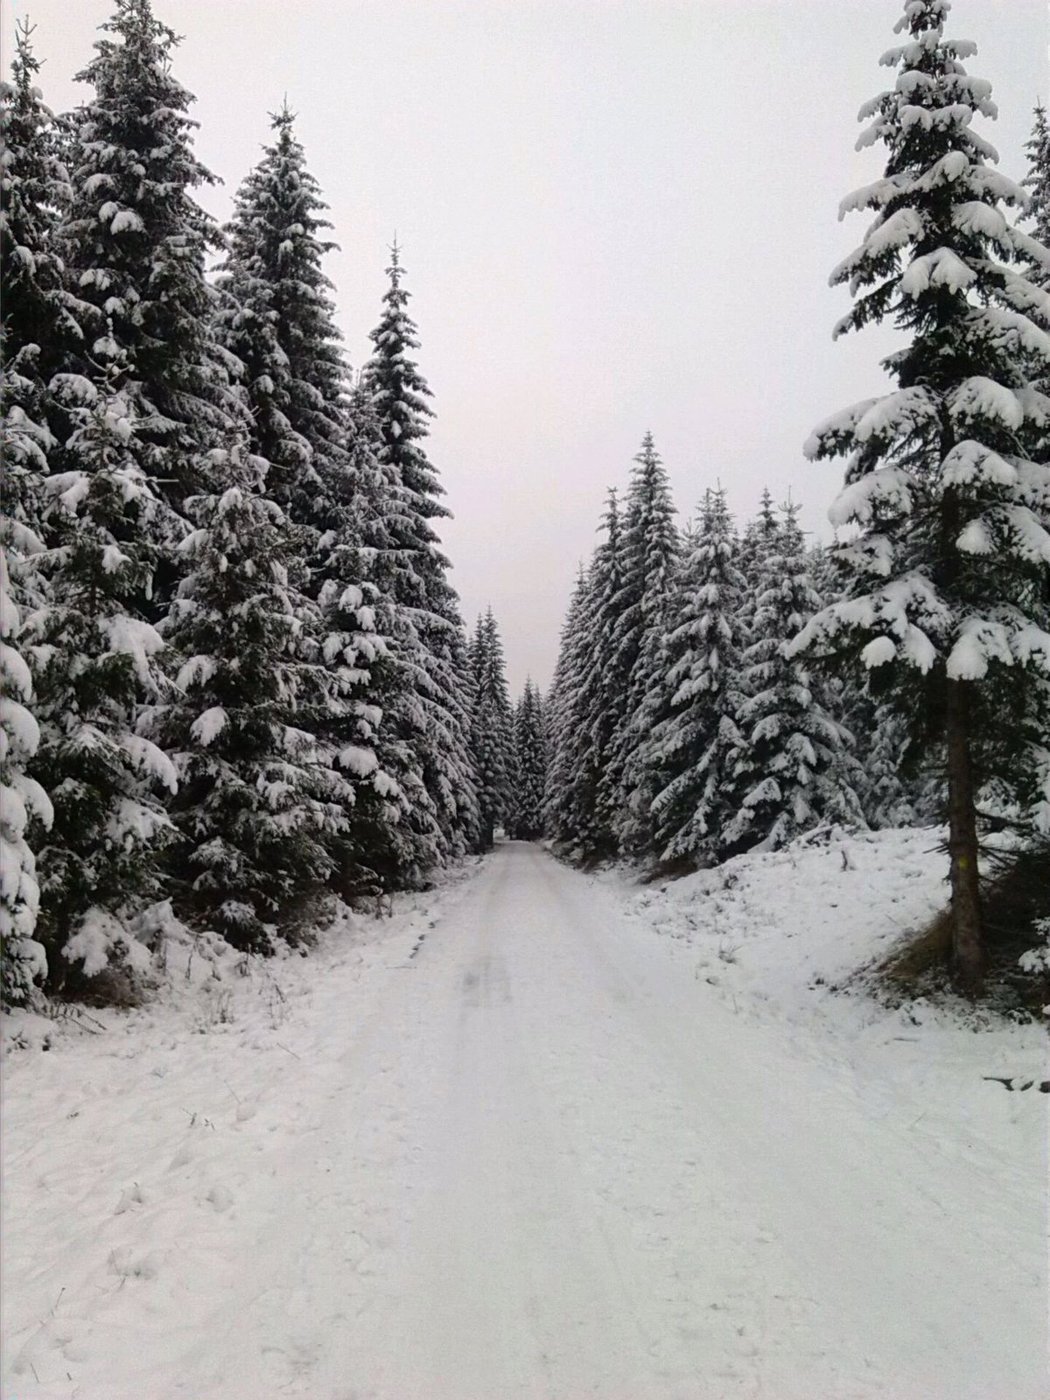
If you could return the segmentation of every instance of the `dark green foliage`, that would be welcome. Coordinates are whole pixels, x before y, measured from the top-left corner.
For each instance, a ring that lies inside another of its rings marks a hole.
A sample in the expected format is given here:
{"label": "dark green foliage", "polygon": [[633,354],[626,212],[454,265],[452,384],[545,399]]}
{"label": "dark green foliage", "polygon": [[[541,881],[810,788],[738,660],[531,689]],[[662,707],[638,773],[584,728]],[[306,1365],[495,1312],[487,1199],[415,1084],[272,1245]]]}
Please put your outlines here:
{"label": "dark green foliage", "polygon": [[968,730],[976,789],[992,786],[1004,799],[1032,809],[1039,765],[1024,757],[1047,731],[1047,673],[1050,668],[1050,641],[1035,626],[1050,564],[1050,467],[1027,456],[1025,444],[1045,438],[1050,402],[1026,382],[1034,363],[1050,364],[1050,342],[1029,317],[1041,294],[1022,276],[1034,243],[1008,224],[1001,207],[1019,203],[1018,191],[990,165],[990,148],[969,122],[970,115],[995,116],[987,84],[964,74],[955,45],[940,34],[945,11],[939,0],[929,0],[900,23],[908,38],[898,54],[901,70],[923,74],[921,106],[931,114],[930,124],[912,121],[898,89],[869,103],[870,136],[889,148],[886,177],[845,200],[844,209],[873,209],[877,216],[863,244],[835,271],[834,280],[851,284],[856,300],[840,331],[891,318],[909,340],[886,364],[898,385],[891,394],[856,405],[818,427],[806,447],[814,460],[848,453],[847,486],[832,511],[835,524],[859,526],[859,535],[836,550],[848,598],[827,608],[806,630],[804,646],[869,671],[875,697],[896,709],[912,747],[936,757],[945,744],[946,698],[952,681],[964,686],[970,711]]}
{"label": "dark green foliage", "polygon": [[[80,343],[81,333],[72,309],[57,233],[59,218],[71,195],[68,173],[60,158],[55,119],[42,100],[36,81],[40,66],[30,46],[31,27],[27,23],[17,27],[11,83],[0,83],[0,135],[4,149],[0,169],[0,264],[4,304],[0,335],[0,349],[7,383],[5,414],[16,404],[31,418],[46,426],[46,414],[38,404],[50,375],[63,366],[63,356]],[[14,374],[24,382],[16,388],[8,382]],[[26,400],[27,386],[34,396]]]}
{"label": "dark green foliage", "polygon": [[816,610],[820,601],[806,572],[806,554],[795,508],[788,506],[756,580],[757,602],[747,646],[740,659],[740,702],[735,717],[741,740],[731,767],[735,796],[733,815],[718,836],[723,852],[757,847],[773,850],[821,822],[864,826],[864,817],[854,788],[851,758],[852,738],[822,703],[816,681],[798,658],[790,654],[789,645]]}
{"label": "dark green foliage", "polygon": [[181,902],[190,918],[214,928],[238,948],[265,952],[304,899],[316,893],[332,873],[331,842],[345,831],[354,802],[353,788],[332,764],[332,756],[300,722],[326,692],[327,670],[310,645],[311,606],[289,581],[289,534],[281,508],[261,493],[261,463],[237,448],[222,463],[224,477],[231,483],[222,494],[193,498],[188,507],[197,526],[180,548],[187,567],[165,626],[166,639],[185,659],[178,677],[179,697],[154,717],[154,727],[173,756],[181,784],[173,812],[180,836],[179,863]]}
{"label": "dark green foliage", "polygon": [[476,777],[482,847],[491,848],[496,827],[508,825],[514,810],[517,781],[513,718],[508,693],[502,644],[493,614],[490,608],[478,621],[470,652],[473,681],[473,704],[471,730],[473,764]]}
{"label": "dark green foliage", "polygon": [[348,378],[323,258],[336,245],[322,236],[331,226],[323,216],[326,206],[294,132],[294,116],[286,107],[271,119],[276,139],[237,191],[234,217],[226,229],[230,252],[220,271],[219,286],[225,297],[217,320],[223,344],[244,365],[243,380],[251,410],[250,447],[270,464],[266,493],[282,507],[292,524],[315,532],[325,528],[327,513],[338,512],[347,492],[346,476],[351,472],[347,407]]}
{"label": "dark green foliage", "polygon": [[610,669],[606,678],[614,725],[599,789],[598,810],[600,824],[612,833],[620,849],[637,848],[644,837],[632,818],[631,793],[638,780],[637,757],[646,739],[648,717],[643,702],[665,660],[662,650],[669,623],[668,605],[680,547],[674,521],[675,510],[666,473],[650,433],[646,434],[636,459],[626,506],[623,534],[623,560],[620,593],[612,602]]}
{"label": "dark green foliage", "polygon": [[382,526],[387,550],[383,588],[402,615],[390,645],[402,686],[399,736],[413,754],[410,766],[419,771],[435,817],[441,846],[434,854],[440,860],[457,857],[476,844],[479,832],[478,803],[469,745],[471,680],[467,648],[456,594],[448,580],[448,564],[431,521],[448,513],[442,504],[439,480],[421,445],[427,431],[429,389],[410,353],[419,346],[415,325],[407,312],[408,294],[402,285],[403,271],[395,245],[388,273],[390,281],[380,322],[371,335],[375,349],[363,376],[376,424],[376,455],[385,475]]}
{"label": "dark green foliage", "polygon": [[604,535],[574,601],[572,622],[563,635],[563,665],[555,680],[555,735],[549,787],[548,813],[554,838],[586,860],[609,857],[616,851],[616,836],[602,820],[599,809],[600,786],[623,698],[611,690],[612,665],[616,646],[616,623],[623,579],[623,537],[618,495],[612,489],[603,521]]}
{"label": "dark green foliage", "polygon": [[745,642],[738,617],[747,584],[736,563],[738,545],[722,490],[707,493],[692,551],[682,562],[674,596],[675,610],[666,641],[659,696],[650,709],[665,714],[652,728],[644,750],[644,786],[651,794],[652,852],[665,861],[711,862],[724,853],[724,827],[733,816],[736,797],[735,768],[745,741],[737,725],[741,704],[741,655]]}
{"label": "dark green foliage", "polygon": [[230,383],[237,366],[216,347],[211,327],[217,297],[205,279],[206,255],[222,245],[216,224],[194,200],[192,191],[215,180],[192,153],[192,134],[197,124],[187,115],[192,99],[170,68],[177,35],[154,18],[149,0],[116,0],[115,14],[103,27],[94,58],[77,78],[91,85],[95,96],[74,115],[72,191],[62,230],[62,243],[77,298],[75,312],[86,334],[82,361],[70,366],[93,378],[95,361],[120,359],[121,375],[117,386],[134,406],[145,467],[178,510],[187,493],[202,484],[205,453],[242,420],[243,408]]}
{"label": "dark green foliage", "polygon": [[26,619],[25,634],[33,667],[41,743],[29,770],[51,796],[55,822],[40,852],[41,902],[38,936],[49,953],[51,985],[64,983],[70,963],[91,977],[114,961],[140,970],[150,958],[135,934],[135,918],[161,894],[160,857],[174,833],[156,795],[159,789],[175,790],[176,778],[170,759],[137,728],[142,707],[161,702],[170,686],[160,665],[161,638],[141,613],[138,601],[148,595],[158,553],[153,544],[168,509],[150,485],[131,401],[114,386],[124,377],[117,366],[101,392],[80,379],[64,384],[67,411],[74,426],[67,453],[77,468],[48,478],[45,527],[52,546],[32,559],[48,584],[47,602]]}
{"label": "dark green foliage", "polygon": [[542,695],[529,678],[514,713],[514,735],[516,788],[510,823],[510,834],[520,840],[535,841],[545,834],[544,798],[547,770],[547,735]]}

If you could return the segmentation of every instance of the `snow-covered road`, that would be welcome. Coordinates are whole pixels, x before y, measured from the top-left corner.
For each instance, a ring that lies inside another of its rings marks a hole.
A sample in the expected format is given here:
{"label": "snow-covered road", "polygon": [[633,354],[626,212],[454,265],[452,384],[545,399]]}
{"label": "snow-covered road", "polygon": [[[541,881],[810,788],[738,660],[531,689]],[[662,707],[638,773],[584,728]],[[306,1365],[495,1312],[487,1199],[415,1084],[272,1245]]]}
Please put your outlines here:
{"label": "snow-covered road", "polygon": [[159,1029],[74,1069],[75,1046],[32,1057],[55,1121],[34,1123],[29,1094],[8,1093],[6,1292],[8,1399],[159,1400],[300,1396],[316,1400],[701,1400],[751,1396],[780,1400],[1023,1400],[1044,1394],[1044,1223],[1029,1161],[993,1160],[965,1135],[942,1141],[907,1116],[868,1101],[848,1067],[788,1045],[773,1027],[735,1016],[697,976],[691,952],[625,917],[615,891],[524,844],[507,844],[456,890],[435,925],[389,935],[373,956],[332,956],[322,979],[268,1026],[214,1027],[204,1036]]}

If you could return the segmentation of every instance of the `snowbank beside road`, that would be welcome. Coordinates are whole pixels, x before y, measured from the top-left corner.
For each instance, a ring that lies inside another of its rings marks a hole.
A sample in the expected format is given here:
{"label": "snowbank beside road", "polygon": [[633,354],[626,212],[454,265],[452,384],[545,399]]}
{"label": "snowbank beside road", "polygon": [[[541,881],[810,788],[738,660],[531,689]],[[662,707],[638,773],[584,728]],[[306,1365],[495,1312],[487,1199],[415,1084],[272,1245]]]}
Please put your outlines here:
{"label": "snowbank beside road", "polygon": [[[1044,1122],[1050,1097],[1038,1091],[1048,1074],[1045,1026],[1014,1022],[949,998],[935,1004],[920,998],[892,1008],[876,998],[864,973],[929,921],[948,899],[940,831],[902,829],[835,837],[829,844],[809,845],[804,841],[779,852],[746,855],[679,880],[634,890],[627,898],[629,913],[657,933],[689,947],[695,977],[744,1021],[775,1026],[796,1054],[833,1063],[869,1101],[908,1130],[937,1137],[1001,1163],[1004,1184],[1015,1181],[1024,1159],[1031,1170],[1032,1122]],[[1001,1079],[1033,1086],[1027,1091],[1008,1091]]]}
{"label": "snowbank beside road", "polygon": [[[167,981],[154,1001],[136,1010],[75,1011],[58,1021],[18,1009],[5,1014],[3,1205],[4,1238],[2,1358],[5,1395],[115,1400],[182,1394],[177,1379],[186,1357],[213,1346],[209,1320],[229,1302],[228,1287],[251,1274],[251,1255],[270,1219],[259,1185],[289,1168],[288,1154],[300,1154],[323,1123],[332,1043],[360,1036],[391,981],[404,975],[438,918],[454,908],[470,887],[471,865],[436,892],[399,897],[389,919],[344,912],[306,956],[242,959],[228,953],[202,978],[200,963]],[[243,1395],[230,1378],[214,1394]],[[289,1198],[290,1220],[306,1206]]]}
{"label": "snowbank beside road", "polygon": [[[922,927],[947,901],[946,860],[939,850],[940,834],[937,830],[894,830],[838,836],[816,845],[803,839],[780,851],[742,855],[715,868],[638,892],[634,900],[635,910],[661,932],[690,943],[697,951],[697,974],[727,995],[765,1003],[778,1019],[807,1022],[821,1012],[835,1016],[843,1001],[831,995],[861,970],[887,956],[895,944]],[[877,1015],[874,1005],[865,1014]]]}

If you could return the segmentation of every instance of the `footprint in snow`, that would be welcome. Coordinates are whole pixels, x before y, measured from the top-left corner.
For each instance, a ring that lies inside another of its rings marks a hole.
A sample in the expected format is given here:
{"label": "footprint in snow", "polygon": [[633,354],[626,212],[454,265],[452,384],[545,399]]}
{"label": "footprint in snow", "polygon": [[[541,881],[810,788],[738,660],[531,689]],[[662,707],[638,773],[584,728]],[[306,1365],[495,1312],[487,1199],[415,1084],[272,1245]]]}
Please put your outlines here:
{"label": "footprint in snow", "polygon": [[123,1190],[117,1205],[114,1211],[114,1215],[122,1215],[135,1205],[141,1205],[146,1203],[146,1197],[139,1183],[134,1183],[132,1186]]}
{"label": "footprint in snow", "polygon": [[215,1184],[208,1192],[205,1199],[216,1211],[222,1213],[231,1208],[235,1199],[231,1191],[223,1185]]}
{"label": "footprint in snow", "polygon": [[137,1256],[130,1247],[122,1246],[112,1251],[108,1261],[111,1272],[124,1279],[135,1278],[150,1280],[156,1277],[162,1261],[160,1256],[155,1252]]}

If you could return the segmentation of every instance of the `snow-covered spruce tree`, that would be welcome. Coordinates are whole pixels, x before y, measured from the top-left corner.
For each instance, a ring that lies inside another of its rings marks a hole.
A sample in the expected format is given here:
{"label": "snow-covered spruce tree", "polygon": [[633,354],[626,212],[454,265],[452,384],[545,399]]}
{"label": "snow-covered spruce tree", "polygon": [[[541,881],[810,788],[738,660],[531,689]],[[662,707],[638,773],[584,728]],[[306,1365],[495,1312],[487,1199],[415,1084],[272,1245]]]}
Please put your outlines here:
{"label": "snow-covered spruce tree", "polygon": [[0,534],[0,875],[0,981],[5,1002],[24,1003],[47,966],[43,946],[33,938],[39,900],[34,849],[51,819],[50,801],[26,771],[40,740],[36,721],[29,709],[33,683],[19,639],[22,613],[43,606],[47,593],[45,581],[29,562],[42,549],[43,481],[49,470],[48,455],[65,429],[49,382],[78,333],[64,285],[64,267],[56,248],[55,232],[60,210],[69,194],[66,172],[58,157],[54,121],[35,83],[40,67],[31,49],[29,24],[16,25],[12,83],[0,82],[0,284],[3,288],[3,315],[0,325],[0,454],[3,464]]}
{"label": "snow-covered spruce tree", "polygon": [[652,804],[663,783],[657,770],[649,761],[651,737],[657,727],[669,719],[671,694],[665,681],[671,664],[670,637],[685,609],[687,566],[699,539],[698,526],[692,521],[682,534],[680,555],[674,570],[665,602],[666,616],[662,633],[652,645],[652,661],[650,682],[635,711],[632,723],[641,740],[631,754],[624,773],[625,797],[620,830],[620,849],[627,855],[638,858],[654,855],[658,850]]}
{"label": "snow-covered spruce tree", "polygon": [[479,617],[470,650],[474,684],[471,735],[474,770],[477,784],[482,848],[492,848],[496,826],[507,826],[512,813],[516,784],[513,721],[506,679],[502,644],[493,614],[491,609]]}
{"label": "snow-covered spruce tree", "polygon": [[511,823],[511,833],[517,840],[536,841],[545,834],[544,801],[547,767],[547,737],[543,701],[539,691],[529,677],[514,714],[514,733],[517,783]]}
{"label": "snow-covered spruce tree", "polygon": [[741,689],[743,696],[736,718],[742,741],[732,768],[735,812],[720,833],[721,850],[726,853],[754,848],[775,849],[823,821],[865,826],[863,813],[853,785],[852,736],[828,712],[814,692],[815,681],[799,657],[789,653],[789,645],[820,604],[806,573],[805,549],[795,506],[786,506],[775,543],[766,558],[748,644],[741,659]]}
{"label": "snow-covered spruce tree", "polygon": [[143,707],[163,700],[169,685],[161,666],[162,639],[140,612],[140,601],[149,596],[157,552],[153,542],[164,529],[157,521],[169,511],[150,481],[131,397],[115,386],[126,381],[126,367],[119,363],[97,377],[102,389],[77,376],[58,376],[55,385],[74,428],[65,449],[70,470],[48,476],[44,526],[51,545],[32,559],[49,586],[45,601],[24,619],[23,639],[33,672],[41,743],[28,768],[52,799],[55,820],[39,854],[41,901],[37,936],[49,954],[49,986],[77,986],[110,967],[142,972],[149,966],[150,952],[137,936],[137,919],[161,894],[160,860],[174,832],[157,794],[176,789],[175,770],[166,755],[138,730]]}
{"label": "snow-covered spruce tree", "polygon": [[59,157],[55,121],[35,83],[40,66],[31,49],[29,24],[16,25],[12,83],[0,82],[0,283],[3,287],[3,317],[0,323],[0,359],[3,375],[0,403],[4,421],[4,514],[28,522],[36,507],[30,478],[47,473],[46,455],[65,425],[55,421],[58,409],[47,383],[81,341],[56,236],[60,213],[71,197],[67,172]]}
{"label": "snow-covered spruce tree", "polygon": [[565,760],[569,788],[561,800],[562,839],[583,860],[605,859],[617,854],[617,835],[603,818],[599,806],[600,787],[622,702],[622,692],[613,691],[613,662],[623,580],[623,529],[617,493],[612,489],[603,519],[604,537],[596,549],[588,573],[575,703],[576,726],[567,736]]}
{"label": "snow-covered spruce tree", "polygon": [[94,97],[74,115],[72,193],[61,232],[63,249],[77,295],[76,313],[87,339],[79,371],[92,379],[100,357],[112,373],[111,343],[120,349],[123,379],[117,384],[135,414],[143,467],[177,510],[188,492],[201,486],[202,455],[242,420],[243,408],[230,380],[237,368],[215,342],[211,327],[216,295],[204,277],[207,254],[222,245],[217,226],[192,197],[196,187],[216,182],[192,152],[192,133],[197,124],[186,114],[193,99],[170,71],[177,36],[153,16],[150,0],[116,0],[114,15],[104,26],[94,58],[77,78],[94,88]]}
{"label": "snow-covered spruce tree", "polygon": [[270,464],[266,489],[294,524],[319,529],[331,497],[342,503],[351,467],[347,410],[348,372],[335,319],[331,282],[323,272],[323,256],[337,246],[322,235],[331,225],[322,215],[327,208],[294,130],[294,115],[286,106],[270,119],[276,138],[236,192],[234,216],[226,228],[229,251],[217,278],[224,300],[218,316],[218,332],[223,344],[244,366],[243,381],[251,410],[250,447]]}
{"label": "snow-covered spruce tree", "polygon": [[16,25],[16,51],[12,66],[13,83],[0,83],[0,280],[3,290],[3,314],[0,324],[0,448],[3,464],[3,489],[0,501],[0,545],[8,557],[10,594],[16,606],[33,607],[42,600],[43,579],[20,565],[23,558],[41,547],[44,478],[50,469],[49,457],[69,430],[49,381],[65,364],[65,357],[79,344],[80,334],[65,286],[65,271],[55,238],[60,211],[70,195],[66,171],[59,158],[55,122],[34,82],[40,67],[31,50],[29,24]]}
{"label": "snow-covered spruce tree", "polygon": [[[1028,211],[1033,235],[1043,250],[1050,248],[1050,129],[1045,108],[1038,104],[1034,112],[1033,133],[1027,145],[1029,168],[1024,184],[1029,191],[1030,204]],[[1050,284],[1050,266],[1036,249],[1029,253],[1029,278],[1045,290]]]}
{"label": "snow-covered spruce tree", "polygon": [[384,631],[394,623],[381,603],[377,553],[383,542],[368,538],[380,486],[371,424],[355,425],[350,410],[351,388],[323,258],[335,245],[324,238],[326,205],[294,131],[294,116],[286,106],[271,119],[276,138],[237,192],[234,218],[227,227],[229,253],[218,278],[225,300],[217,321],[220,339],[245,367],[243,379],[251,410],[250,449],[269,464],[264,491],[284,512],[291,566],[302,574],[294,580],[318,606],[305,615],[329,669],[327,697],[300,721],[330,750],[357,794],[348,830],[332,851],[340,890],[345,894],[397,879],[389,826],[398,820],[408,788],[383,766],[375,750],[380,719],[392,683]]}
{"label": "snow-covered spruce tree", "polygon": [[559,652],[546,708],[546,724],[548,740],[548,761],[544,795],[545,828],[561,846],[570,846],[580,825],[577,803],[576,764],[579,752],[577,745],[582,733],[582,706],[591,635],[589,620],[590,598],[590,574],[581,567],[569,604],[561,634]]}
{"label": "snow-covered spruce tree", "polygon": [[[343,835],[354,811],[354,790],[316,738],[301,727],[300,718],[325,691],[324,667],[309,652],[311,603],[289,583],[290,538],[282,510],[261,491],[265,464],[236,446],[216,465],[229,484],[223,492],[190,499],[188,507],[196,526],[179,547],[187,568],[164,624],[165,640],[185,659],[177,678],[179,697],[150,716],[152,728],[174,758],[180,790],[171,810],[181,838],[177,867],[181,912],[191,921],[213,928],[237,948],[267,952],[332,873],[331,841]],[[374,773],[371,756],[357,765],[363,778]]]}
{"label": "snow-covered spruce tree", "polygon": [[646,434],[637,457],[627,500],[623,534],[623,574],[619,597],[614,601],[608,677],[609,691],[617,705],[614,728],[601,777],[598,798],[599,821],[615,835],[619,849],[635,847],[638,838],[631,818],[630,795],[635,779],[635,761],[646,738],[643,702],[661,665],[660,650],[668,626],[667,606],[679,548],[669,481],[650,432]]}
{"label": "snow-covered spruce tree", "polygon": [[361,430],[352,439],[350,469],[342,478],[348,497],[342,501],[326,492],[325,527],[316,538],[316,564],[310,583],[317,594],[319,654],[324,667],[320,688],[314,687],[315,703],[299,719],[316,736],[332,767],[352,786],[353,802],[348,823],[330,837],[334,884],[342,897],[404,885],[408,869],[417,864],[405,849],[405,815],[410,793],[420,798],[422,785],[406,770],[402,752],[385,737],[391,714],[396,714],[397,684],[388,643],[398,628],[394,608],[377,583],[376,552],[366,546],[371,500],[367,484],[377,467],[367,431]]}
{"label": "snow-covered spruce tree", "polygon": [[747,584],[741,601],[740,623],[745,639],[751,631],[769,555],[776,545],[779,529],[779,523],[771,494],[768,488],[764,488],[760,500],[759,510],[744,528],[737,557],[737,564]]}
{"label": "snow-covered spruce tree", "polygon": [[[427,677],[420,664],[421,648],[412,611],[398,603],[400,573],[412,564],[393,547],[402,513],[395,469],[381,461],[379,426],[367,387],[360,381],[352,388],[350,403],[352,474],[356,487],[355,527],[362,583],[374,619],[377,653],[369,665],[369,698],[382,714],[372,736],[378,771],[397,784],[367,838],[370,864],[384,889],[422,888],[431,870],[443,862],[447,848],[434,801],[427,790],[418,739],[423,717],[416,698],[420,687],[427,688]],[[355,837],[360,830],[362,811],[359,804],[354,821]]]}
{"label": "snow-covered spruce tree", "polygon": [[0,552],[0,992],[5,1005],[23,1004],[31,998],[34,987],[47,973],[45,948],[34,938],[39,901],[35,854],[26,836],[31,816],[47,828],[53,815],[50,801],[41,786],[28,775],[27,767],[39,744],[39,728],[27,705],[32,695],[31,673],[19,645],[21,618],[11,594],[4,555]]}
{"label": "snow-covered spruce tree", "polygon": [[391,643],[406,690],[402,713],[412,721],[413,733],[408,738],[437,818],[442,844],[441,859],[455,858],[477,844],[479,833],[478,802],[470,750],[471,681],[469,655],[457,597],[448,579],[448,565],[432,522],[450,513],[441,502],[442,488],[421,444],[427,435],[429,389],[410,353],[420,345],[407,305],[409,295],[402,285],[403,271],[395,244],[388,273],[390,279],[381,320],[371,335],[375,350],[362,375],[378,424],[378,458],[387,472],[391,496],[386,521],[390,551],[387,587],[393,602],[404,611],[407,625]]}
{"label": "snow-covered spruce tree", "polygon": [[[1029,159],[1028,173],[1023,183],[1029,191],[1028,219],[1034,243],[1026,253],[1025,270],[1028,279],[1043,292],[1050,293],[1050,258],[1046,255],[1050,247],[1050,130],[1045,109],[1040,105],[1035,110],[1032,136],[1027,144]],[[1044,462],[1050,454],[1050,426],[1032,420],[1026,424],[1026,453],[1031,458]],[[1028,366],[1028,372],[1036,388],[1045,394],[1050,394],[1050,374],[1037,355]],[[1050,316],[1044,307],[1031,307],[1031,316],[1044,331],[1050,330]],[[1050,607],[1050,584],[1047,599]]]}
{"label": "snow-covered spruce tree", "polygon": [[708,492],[694,549],[682,565],[677,596],[679,611],[667,640],[663,684],[667,716],[652,729],[643,755],[647,789],[653,792],[654,851],[664,861],[712,862],[724,856],[723,832],[734,813],[735,769],[744,741],[736,721],[741,708],[741,654],[744,643],[738,618],[746,583],[735,562],[738,545],[722,488]]}
{"label": "snow-covered spruce tree", "polygon": [[[1026,257],[1026,270],[1029,280],[1046,293],[1050,293],[1050,259],[1045,255],[1050,246],[1050,130],[1045,109],[1041,105],[1036,108],[1032,137],[1028,143],[1029,171],[1024,183],[1030,192],[1029,219],[1034,242]],[[1042,775],[1036,784],[1040,793],[1035,814],[1042,830],[1050,829],[1050,743],[1037,743],[1032,758]],[[1025,424],[1024,449],[1028,459],[1045,463],[1050,457],[1050,419],[1033,417]],[[1035,388],[1050,397],[1050,376],[1045,361],[1036,356],[1027,368]],[[1050,569],[1044,579],[1040,624],[1045,631],[1050,631]],[[1033,318],[1043,330],[1050,331],[1050,316],[1044,306],[1033,310]]]}
{"label": "snow-covered spruce tree", "polygon": [[877,671],[879,684],[929,747],[940,746],[946,755],[954,968],[965,988],[979,985],[985,956],[979,884],[977,794],[991,788],[1032,811],[1039,766],[1032,757],[1048,731],[1045,677],[1050,664],[1050,639],[1036,619],[1050,561],[1050,468],[1025,456],[1022,444],[1049,422],[1050,402],[1027,383],[1026,370],[1050,362],[1050,342],[1030,314],[1046,314],[1047,296],[1015,268],[1029,259],[1047,266],[1046,250],[1008,223],[1001,206],[1024,205],[1024,191],[992,168],[993,150],[971,125],[974,116],[995,117],[988,82],[967,76],[961,61],[975,50],[972,43],[945,39],[946,0],[909,0],[897,28],[906,38],[882,60],[899,71],[895,86],[862,108],[861,119],[873,118],[859,144],[883,143],[890,153],[884,178],[846,198],[841,210],[873,209],[876,216],[862,244],[833,272],[832,283],[848,283],[856,300],[837,333],[889,318],[909,337],[906,347],[885,361],[898,386],[887,395],[855,405],[819,426],[805,447],[810,459],[848,454],[847,486],[831,511],[833,523],[857,529],[837,553],[850,574],[849,597],[820,612],[797,641],[797,652],[840,652]]}

